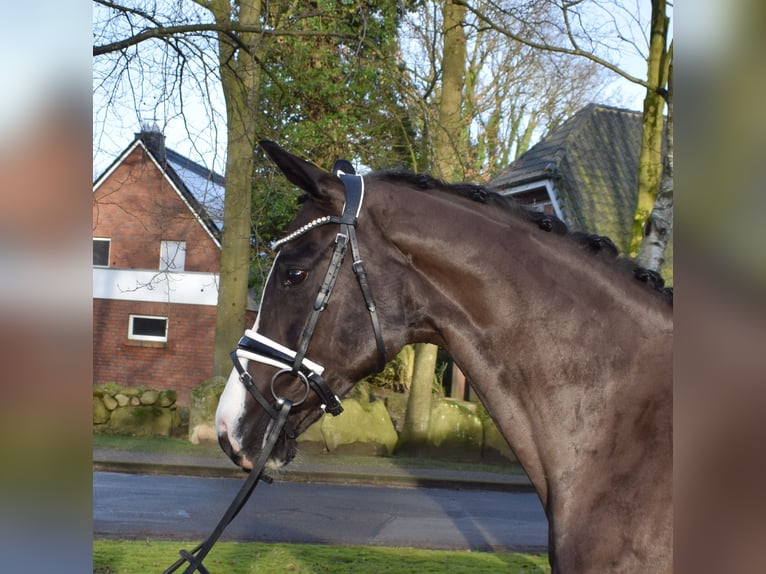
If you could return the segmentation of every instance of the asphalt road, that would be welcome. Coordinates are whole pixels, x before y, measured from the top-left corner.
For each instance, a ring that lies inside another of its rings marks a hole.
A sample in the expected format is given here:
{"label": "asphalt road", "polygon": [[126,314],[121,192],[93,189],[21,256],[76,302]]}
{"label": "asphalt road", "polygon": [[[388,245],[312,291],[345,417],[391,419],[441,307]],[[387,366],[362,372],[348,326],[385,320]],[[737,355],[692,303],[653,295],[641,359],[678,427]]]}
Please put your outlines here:
{"label": "asphalt road", "polygon": [[[246,506],[227,528],[222,540],[414,547],[442,549],[544,551],[547,545],[547,522],[536,494],[499,492],[277,482],[273,484],[259,484]],[[93,477],[93,536],[133,539],[168,539],[203,540],[215,526],[242,484],[242,479],[146,475],[94,472]]]}

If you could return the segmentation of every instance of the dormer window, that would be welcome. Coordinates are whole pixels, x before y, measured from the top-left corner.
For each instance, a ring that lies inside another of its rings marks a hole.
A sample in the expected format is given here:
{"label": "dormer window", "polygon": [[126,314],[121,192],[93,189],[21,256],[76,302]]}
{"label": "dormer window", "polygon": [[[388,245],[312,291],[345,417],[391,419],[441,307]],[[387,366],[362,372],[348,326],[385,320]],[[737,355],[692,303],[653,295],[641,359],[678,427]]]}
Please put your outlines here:
{"label": "dormer window", "polygon": [[510,187],[497,190],[500,194],[511,198],[515,201],[524,205],[528,208],[547,214],[554,215],[563,221],[567,221],[562,212],[560,201],[557,197],[554,184],[549,180],[538,180],[520,184],[515,184]]}
{"label": "dormer window", "polygon": [[523,204],[532,209],[547,214],[554,214],[554,210],[552,202],[548,194],[546,187],[540,187],[526,191],[514,192],[509,194],[513,200]]}

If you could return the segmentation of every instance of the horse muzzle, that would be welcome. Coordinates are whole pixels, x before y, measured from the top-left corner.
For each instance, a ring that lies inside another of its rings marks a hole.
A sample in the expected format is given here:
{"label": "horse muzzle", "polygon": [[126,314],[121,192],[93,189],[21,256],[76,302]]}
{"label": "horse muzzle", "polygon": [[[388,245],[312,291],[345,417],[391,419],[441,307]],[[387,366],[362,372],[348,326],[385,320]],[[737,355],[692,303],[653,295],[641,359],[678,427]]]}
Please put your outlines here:
{"label": "horse muzzle", "polygon": [[[220,447],[235,464],[248,472],[253,469],[257,460],[261,455],[262,451],[248,452],[248,450],[242,448],[237,440],[231,438],[230,434],[219,429],[218,440]],[[277,469],[286,465],[295,458],[297,450],[295,440],[282,435],[276,441],[272,448],[265,465],[266,468]],[[263,442],[266,443],[266,435]]]}

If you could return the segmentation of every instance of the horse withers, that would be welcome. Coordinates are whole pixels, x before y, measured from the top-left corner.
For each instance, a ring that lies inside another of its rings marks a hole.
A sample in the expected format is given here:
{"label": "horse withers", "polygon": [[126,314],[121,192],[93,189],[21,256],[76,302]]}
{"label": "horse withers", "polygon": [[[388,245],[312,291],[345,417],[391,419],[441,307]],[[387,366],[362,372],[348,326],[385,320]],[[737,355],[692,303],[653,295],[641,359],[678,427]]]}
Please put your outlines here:
{"label": "horse withers", "polygon": [[446,185],[428,176],[394,173],[360,176],[327,172],[267,141],[261,145],[290,182],[306,193],[286,238],[276,243],[278,254],[265,286],[256,324],[244,336],[235,358],[259,396],[250,394],[234,369],[219,402],[216,420],[221,446],[237,464],[248,470],[259,455],[281,402],[290,401],[289,432],[282,433],[270,458],[270,466],[283,466],[294,456],[296,437],[328,409],[341,409],[335,400],[410,342],[433,342],[450,352],[523,465],[541,500],[549,522],[549,556],[553,573],[660,573],[672,571],[672,294],[655,275],[618,256],[612,243],[604,238],[570,231],[555,217],[527,210],[505,198],[470,184]]}

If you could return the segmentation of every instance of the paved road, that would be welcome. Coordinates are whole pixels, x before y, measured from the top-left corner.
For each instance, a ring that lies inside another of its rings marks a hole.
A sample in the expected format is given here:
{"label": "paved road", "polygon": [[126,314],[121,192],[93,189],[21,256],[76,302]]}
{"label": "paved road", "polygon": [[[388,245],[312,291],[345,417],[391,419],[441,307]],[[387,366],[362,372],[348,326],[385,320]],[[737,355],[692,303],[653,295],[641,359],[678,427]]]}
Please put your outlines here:
{"label": "paved road", "polygon": [[[547,546],[547,522],[536,494],[379,487],[278,482],[271,485],[260,483],[246,506],[229,526],[221,539],[249,541],[395,546],[451,549],[542,551]],[[104,537],[202,540],[209,534],[242,484],[240,479],[164,476],[95,472],[93,476],[93,528],[96,537]]]}

